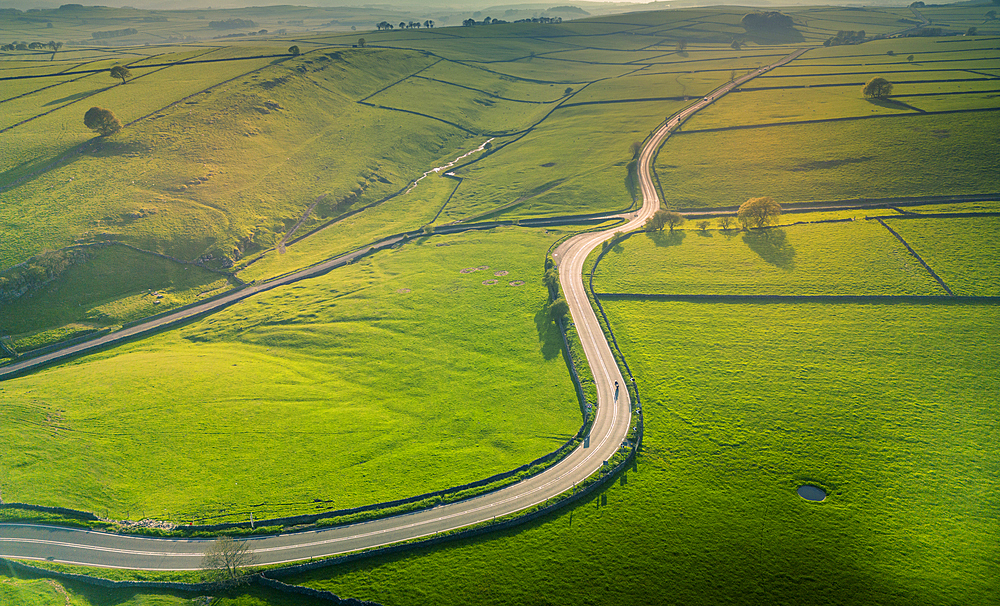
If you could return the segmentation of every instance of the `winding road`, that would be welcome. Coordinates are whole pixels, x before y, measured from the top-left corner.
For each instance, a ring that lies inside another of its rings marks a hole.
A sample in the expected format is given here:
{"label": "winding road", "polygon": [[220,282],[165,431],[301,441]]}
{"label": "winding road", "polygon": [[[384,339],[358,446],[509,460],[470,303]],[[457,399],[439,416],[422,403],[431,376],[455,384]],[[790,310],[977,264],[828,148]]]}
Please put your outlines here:
{"label": "winding road", "polygon": [[[622,388],[615,399],[615,382],[626,385],[587,297],[582,277],[583,264],[588,254],[616,232],[637,229],[661,206],[651,176],[651,163],[657,149],[679,125],[696,112],[752,78],[794,59],[810,49],[800,49],[774,64],[758,69],[717,89],[660,126],[645,143],[639,157],[639,175],[643,200],[641,210],[628,216],[628,223],[608,231],[579,234],[563,243],[553,254],[560,271],[561,284],[598,390],[598,408],[588,444],[580,446],[555,465],[537,475],[510,486],[477,497],[407,514],[327,529],[250,538],[249,543],[260,564],[269,565],[296,562],[382,546],[463,528],[530,508],[564,492],[575,490],[575,486],[596,472],[620,449],[630,426],[631,414],[628,391]],[[0,557],[41,560],[100,567],[151,570],[199,570],[201,559],[211,540],[150,538],[40,525],[0,524]],[[160,329],[178,321],[200,315],[277,286],[321,273],[368,252],[367,248],[264,285],[252,286],[217,300],[184,311],[182,316],[173,314],[107,336],[100,346],[111,346],[121,339]],[[0,379],[79,353],[78,349],[72,348],[0,369]],[[375,249],[389,246],[404,238],[399,237],[372,245]]]}

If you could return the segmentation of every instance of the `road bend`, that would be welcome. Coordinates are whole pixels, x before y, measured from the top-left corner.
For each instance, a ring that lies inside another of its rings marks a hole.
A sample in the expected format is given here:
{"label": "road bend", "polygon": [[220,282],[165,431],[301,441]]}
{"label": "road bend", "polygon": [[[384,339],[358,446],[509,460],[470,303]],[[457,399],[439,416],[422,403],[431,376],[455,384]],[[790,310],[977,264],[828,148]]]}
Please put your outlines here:
{"label": "road bend", "polygon": [[[553,254],[560,270],[560,281],[597,387],[598,406],[589,441],[543,472],[518,483],[480,496],[415,512],[355,524],[301,532],[247,538],[260,564],[273,565],[325,557],[407,541],[459,529],[522,511],[568,491],[599,470],[622,446],[632,420],[628,390],[623,388],[615,399],[615,383],[626,386],[585,292],[581,269],[588,253],[616,232],[639,228],[661,205],[651,178],[651,164],[657,148],[689,117],[736,87],[765,72],[793,60],[808,49],[801,49],[773,64],[757,70],[719,88],[662,124],[642,147],[638,167],[643,203],[640,211],[627,215],[627,224],[608,231],[580,234],[561,245]],[[212,540],[141,537],[42,525],[20,524],[0,524],[0,556],[101,567],[146,570],[197,570]],[[281,283],[270,283],[233,294],[240,299]],[[321,269],[311,268],[308,274],[296,273],[280,281],[286,283],[319,273]],[[196,308],[188,311],[193,315],[199,314]]]}

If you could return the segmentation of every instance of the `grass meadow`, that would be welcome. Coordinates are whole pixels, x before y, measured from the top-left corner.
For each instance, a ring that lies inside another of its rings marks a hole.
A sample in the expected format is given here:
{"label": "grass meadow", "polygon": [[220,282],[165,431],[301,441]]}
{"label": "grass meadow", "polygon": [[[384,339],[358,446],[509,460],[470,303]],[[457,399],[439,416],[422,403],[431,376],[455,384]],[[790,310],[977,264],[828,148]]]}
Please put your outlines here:
{"label": "grass meadow", "polygon": [[[999,355],[994,335],[1000,323],[995,306],[665,303],[610,301],[603,304],[640,386],[646,425],[643,451],[635,467],[599,497],[528,526],[496,535],[302,575],[293,581],[387,604],[462,604],[474,593],[481,604],[538,603],[629,604],[961,604],[989,602],[996,591],[998,514],[996,500],[997,391],[1000,387],[988,361]],[[822,504],[803,500],[794,491],[805,483],[821,486],[830,495]]]}
{"label": "grass meadow", "polygon": [[2,383],[0,446],[5,465],[0,471],[4,500],[75,507],[119,518],[157,517],[183,522],[227,512],[264,517],[373,503],[472,481],[519,466],[558,447],[578,430],[582,416],[561,351],[561,337],[544,310],[548,295],[541,281],[544,253],[558,234],[514,228],[452,236],[434,236],[366,259],[321,277],[269,292],[174,330]]}
{"label": "grass meadow", "polygon": [[[183,265],[174,261],[118,246],[89,249],[85,261],[75,263],[39,290],[5,303],[0,309],[0,325],[13,337],[15,348],[23,352],[48,343],[46,336],[50,327],[84,323],[92,329],[118,325],[133,321],[228,290],[231,286],[226,277],[194,265]],[[48,337],[58,340],[59,333]]]}
{"label": "grass meadow", "polygon": [[887,222],[934,270],[956,295],[973,296],[1000,296],[1000,246],[991,236],[1000,226],[1000,217],[974,217],[970,218],[934,218],[911,220],[891,220]]}
{"label": "grass meadow", "polygon": [[693,133],[673,137],[657,156],[656,171],[662,185],[664,202],[674,208],[688,208],[739,205],[750,197],[771,196],[780,203],[885,197],[982,193],[996,191],[996,141],[1000,140],[1000,115],[992,112],[979,114],[921,115],[842,122],[773,126],[741,130]]}
{"label": "grass meadow", "polygon": [[757,232],[685,229],[678,229],[673,232],[639,233],[617,245],[601,260],[594,278],[595,291],[611,293],[749,295],[942,295],[946,293],[899,241],[877,222],[860,220],[852,222],[786,226]]}

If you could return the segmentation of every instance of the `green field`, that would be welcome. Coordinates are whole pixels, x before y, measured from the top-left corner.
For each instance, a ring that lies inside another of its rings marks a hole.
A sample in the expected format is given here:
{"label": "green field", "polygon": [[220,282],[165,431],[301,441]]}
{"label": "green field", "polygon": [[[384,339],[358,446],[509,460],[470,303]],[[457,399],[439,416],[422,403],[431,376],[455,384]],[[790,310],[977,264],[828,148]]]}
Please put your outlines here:
{"label": "green field", "polygon": [[665,203],[676,208],[684,208],[739,205],[750,197],[771,196],[781,203],[883,197],[985,193],[997,190],[997,143],[1000,139],[1000,114],[994,112],[978,114],[912,115],[902,117],[683,134],[672,138],[659,155],[656,164]]}
{"label": "green field", "polygon": [[[115,518],[157,517],[182,522],[227,512],[246,516],[253,504],[256,518],[374,503],[472,481],[513,468],[555,449],[575,433],[581,422],[579,406],[561,352],[561,339],[545,312],[547,293],[541,283],[543,254],[558,234],[512,228],[491,232],[426,238],[314,279],[263,294],[184,327],[3,383],[0,430],[0,482],[5,500],[65,506],[106,513]],[[489,266],[488,270],[461,273],[463,269]]]}
{"label": "green field", "polygon": [[[387,604],[461,604],[473,593],[479,603],[692,604],[961,604],[990,602],[998,587],[993,571],[998,563],[997,454],[991,446],[1000,438],[996,393],[1000,386],[989,362],[1000,353],[991,335],[1000,330],[1000,318],[994,306],[762,304],[604,302],[617,337],[639,383],[646,423],[643,451],[634,470],[606,491],[607,505],[598,498],[519,529],[436,548],[357,563],[298,577],[293,581]],[[830,494],[824,503],[805,502],[794,491],[805,482],[821,486]]]}
{"label": "green field", "polygon": [[1000,226],[1000,220],[996,217],[977,217],[973,218],[942,218],[911,220],[892,220],[888,222],[946,283],[956,295],[975,296],[1000,296],[1000,265],[996,262],[1000,255],[1000,247],[995,240],[982,237]]}
{"label": "green field", "polygon": [[[688,229],[636,235],[614,247],[600,263],[594,281],[595,291],[611,293],[751,295],[945,295],[944,291],[895,237],[876,222],[859,220],[854,222],[788,226],[760,232],[741,233],[735,229],[725,231]],[[794,218],[809,221],[807,215]]]}

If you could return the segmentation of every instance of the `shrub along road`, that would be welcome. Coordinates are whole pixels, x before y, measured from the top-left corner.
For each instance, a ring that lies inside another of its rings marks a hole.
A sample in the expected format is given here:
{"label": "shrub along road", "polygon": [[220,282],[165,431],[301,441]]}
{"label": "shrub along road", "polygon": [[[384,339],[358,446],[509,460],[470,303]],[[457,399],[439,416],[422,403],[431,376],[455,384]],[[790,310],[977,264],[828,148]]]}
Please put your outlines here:
{"label": "shrub along road", "polygon": [[[623,387],[625,382],[588,300],[582,279],[582,267],[588,253],[618,232],[638,229],[661,206],[651,176],[651,161],[657,149],[684,120],[748,80],[792,60],[809,49],[800,49],[779,61],[726,84],[667,121],[645,142],[639,157],[639,175],[644,204],[626,225],[602,232],[580,234],[561,245],[553,255],[560,269],[561,284],[597,387],[598,409],[588,441],[546,471],[516,484],[485,495],[413,513],[356,524],[313,531],[249,538],[248,542],[260,565],[273,565],[329,556],[411,540],[466,527],[522,511],[571,490],[597,471],[621,448],[630,426],[631,408],[627,389],[615,389],[616,382]],[[151,570],[195,570],[201,567],[202,556],[212,541],[206,540],[150,538],[29,524],[0,524],[0,556],[106,567]],[[216,310],[262,291],[320,274],[360,256],[403,240],[405,236],[398,236],[268,283],[249,287],[236,293],[108,335],[103,338],[0,369],[0,380],[79,353],[83,347],[103,347]]]}

